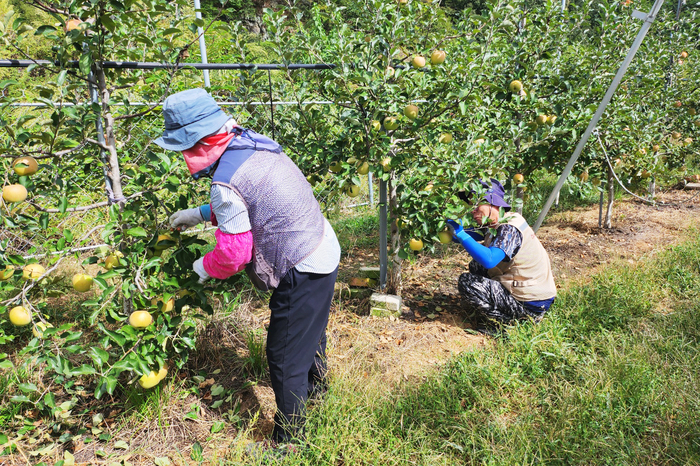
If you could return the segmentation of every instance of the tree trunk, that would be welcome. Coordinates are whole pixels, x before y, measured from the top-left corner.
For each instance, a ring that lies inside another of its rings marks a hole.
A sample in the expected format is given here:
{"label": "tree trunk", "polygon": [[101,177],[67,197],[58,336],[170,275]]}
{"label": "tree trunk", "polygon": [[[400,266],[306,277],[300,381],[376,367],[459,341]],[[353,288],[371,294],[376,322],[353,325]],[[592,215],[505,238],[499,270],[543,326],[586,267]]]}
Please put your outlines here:
{"label": "tree trunk", "polygon": [[96,83],[100,99],[101,109],[101,117],[104,122],[103,130],[104,132],[104,149],[108,152],[107,165],[108,163],[107,173],[111,181],[111,196],[110,203],[116,202],[123,206],[124,198],[121,182],[120,170],[116,146],[116,140],[114,132],[114,118],[109,108],[110,94],[107,86],[103,68],[95,67],[94,75],[96,79]]}
{"label": "tree trunk", "polygon": [[396,221],[397,203],[397,179],[394,171],[392,171],[388,184],[388,199],[390,216],[391,248],[391,260],[390,275],[387,286],[387,293],[400,296],[402,292],[402,280],[401,276],[403,259],[398,256],[398,252],[401,246],[401,241],[400,232]]}
{"label": "tree trunk", "polygon": [[604,227],[609,230],[611,227],[612,211],[614,199],[615,189],[615,180],[613,172],[609,166],[607,179],[608,187],[608,198],[607,207]]}

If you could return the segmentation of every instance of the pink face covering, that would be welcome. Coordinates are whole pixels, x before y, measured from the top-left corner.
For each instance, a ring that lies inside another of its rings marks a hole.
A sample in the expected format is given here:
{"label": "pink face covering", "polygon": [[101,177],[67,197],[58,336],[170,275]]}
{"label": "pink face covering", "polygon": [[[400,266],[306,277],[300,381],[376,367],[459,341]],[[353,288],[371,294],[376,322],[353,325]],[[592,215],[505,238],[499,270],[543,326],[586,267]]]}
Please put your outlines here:
{"label": "pink face covering", "polygon": [[183,151],[182,152],[191,175],[197,173],[205,169],[213,164],[219,159],[226,149],[230,141],[235,137],[235,133],[225,133],[208,136],[203,138],[191,148]]}

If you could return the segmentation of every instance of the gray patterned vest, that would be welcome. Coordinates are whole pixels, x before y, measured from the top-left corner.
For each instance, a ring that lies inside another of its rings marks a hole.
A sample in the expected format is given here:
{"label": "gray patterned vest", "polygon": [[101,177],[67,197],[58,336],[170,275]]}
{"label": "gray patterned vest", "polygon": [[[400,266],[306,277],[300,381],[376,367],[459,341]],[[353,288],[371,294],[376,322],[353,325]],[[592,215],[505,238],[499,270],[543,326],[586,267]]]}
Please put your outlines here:
{"label": "gray patterned vest", "polygon": [[283,152],[277,153],[263,150],[254,152],[234,171],[228,182],[218,181],[215,175],[213,183],[226,186],[235,191],[243,200],[248,210],[253,236],[253,260],[245,269],[256,287],[264,291],[276,288],[284,276],[294,267],[315,251],[322,241],[324,230],[324,218],[310,185],[298,167]]}

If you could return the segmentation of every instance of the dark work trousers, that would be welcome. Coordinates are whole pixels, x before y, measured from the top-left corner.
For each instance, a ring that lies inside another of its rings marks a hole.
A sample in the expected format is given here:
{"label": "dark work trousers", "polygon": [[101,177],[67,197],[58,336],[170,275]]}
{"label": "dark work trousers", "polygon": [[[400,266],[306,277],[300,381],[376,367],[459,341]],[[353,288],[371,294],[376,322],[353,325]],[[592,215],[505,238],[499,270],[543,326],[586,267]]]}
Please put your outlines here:
{"label": "dark work trousers", "polygon": [[284,276],[272,295],[269,304],[271,312],[266,351],[277,408],[272,439],[283,444],[300,435],[305,419],[305,406],[307,398],[316,385],[325,383],[326,365],[325,355],[326,343],[326,331],[338,268],[334,272],[327,274],[305,273],[292,269]]}
{"label": "dark work trousers", "polygon": [[473,260],[469,266],[469,273],[462,273],[458,280],[458,289],[466,307],[467,311],[475,313],[477,318],[484,318],[504,324],[511,323],[516,320],[531,318],[535,320],[540,320],[545,311],[537,313],[526,307],[512,296],[510,292],[498,281],[488,278],[486,269]]}

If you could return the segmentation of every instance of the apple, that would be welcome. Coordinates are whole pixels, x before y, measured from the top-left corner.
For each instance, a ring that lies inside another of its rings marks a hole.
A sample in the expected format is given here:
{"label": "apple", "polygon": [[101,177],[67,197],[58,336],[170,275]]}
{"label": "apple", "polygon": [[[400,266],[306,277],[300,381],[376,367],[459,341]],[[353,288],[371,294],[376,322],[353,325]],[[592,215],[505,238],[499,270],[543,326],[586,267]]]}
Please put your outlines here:
{"label": "apple", "polygon": [[398,0],[398,3],[404,5],[408,3],[408,0]]}
{"label": "apple", "polygon": [[600,185],[601,183],[601,182],[600,178],[596,177],[591,180],[591,184],[596,187]]}
{"label": "apple", "polygon": [[357,170],[357,173],[360,175],[364,175],[368,174],[370,168],[368,162],[364,161]]}
{"label": "apple", "polygon": [[678,65],[683,65],[684,63],[685,62],[681,59],[678,60]]}
{"label": "apple", "polygon": [[[167,303],[165,303],[160,307],[160,311],[164,313],[170,312],[170,311],[174,309],[175,304],[175,300],[174,298],[170,298]],[[151,305],[157,307],[159,299],[154,297],[151,301]],[[177,296],[180,297],[182,296]]]}
{"label": "apple", "polygon": [[674,107],[679,108],[682,106],[682,102],[681,101],[677,101],[673,103]]}
{"label": "apple", "polygon": [[360,193],[360,187],[354,184],[352,184],[347,187],[346,187],[345,191],[348,196],[352,198],[357,197]]}
{"label": "apple", "polygon": [[584,183],[588,181],[589,177],[589,175],[588,171],[583,171],[579,176],[580,180]]}
{"label": "apple", "polygon": [[393,116],[389,116],[384,119],[384,128],[388,130],[394,130],[398,129],[399,125],[397,118]]}
{"label": "apple", "polygon": [[447,133],[443,133],[439,136],[438,141],[440,143],[450,144],[453,140],[453,138],[451,134]]}
{"label": "apple", "polygon": [[383,159],[382,160],[380,163],[382,167],[385,172],[389,172],[391,169],[391,163],[392,159],[389,157],[387,157]]}
{"label": "apple", "polygon": [[385,76],[388,78],[390,78],[394,76],[395,74],[395,70],[393,67],[389,66],[388,66],[385,71]]}
{"label": "apple", "polygon": [[129,318],[129,324],[135,328],[146,328],[152,323],[153,319],[151,315],[148,311],[142,310],[132,312]]}
{"label": "apple", "polygon": [[412,105],[407,105],[404,109],[404,115],[409,118],[409,119],[414,120],[418,117],[419,110],[417,106],[410,104]]}
{"label": "apple", "polygon": [[541,114],[537,116],[535,122],[536,120],[537,125],[541,125],[545,124],[547,120],[547,116],[542,114]]}
{"label": "apple", "polygon": [[438,236],[440,243],[444,244],[448,244],[452,242],[452,234],[448,231],[450,230],[444,230],[440,232],[439,231]]}
{"label": "apple", "polygon": [[692,144],[693,143],[693,139],[689,137],[688,137],[684,139],[684,143],[688,145]]}
{"label": "apple", "polygon": [[10,310],[8,315],[11,323],[16,326],[23,326],[27,325],[31,322],[31,318],[30,314],[28,310],[21,306],[16,306]]}
{"label": "apple", "polygon": [[7,280],[13,276],[15,269],[14,267],[10,265],[6,265],[4,270],[0,270],[0,281],[4,281]]}
{"label": "apple", "polygon": [[652,151],[654,152],[658,152],[660,150],[660,146],[658,145],[653,145],[652,147]]}
{"label": "apple", "polygon": [[682,51],[684,52],[681,52],[680,57],[684,59],[688,57],[688,53],[686,51]]}
{"label": "apple", "polygon": [[522,82],[518,80],[515,80],[510,83],[509,88],[511,92],[515,93],[519,93],[523,90],[523,86]]}
{"label": "apple", "polygon": [[35,280],[41,277],[45,272],[45,268],[39,264],[35,263],[27,264],[23,269],[23,278],[26,280]]}
{"label": "apple", "polygon": [[474,142],[475,145],[481,145],[485,143],[485,139],[483,138],[477,138],[479,139],[475,139]]}
{"label": "apple", "polygon": [[518,185],[523,183],[524,181],[524,176],[521,174],[515,174],[513,178],[513,182]]}
{"label": "apple", "polygon": [[106,257],[104,263],[104,267],[106,270],[110,270],[116,266],[120,265],[120,258],[122,258],[125,256],[119,251],[115,251],[115,252]]}
{"label": "apple", "polygon": [[694,125],[698,127],[700,127],[700,120],[696,120],[695,122],[694,120]]}
{"label": "apple", "polygon": [[694,116],[698,113],[697,112],[695,108],[690,108],[688,111],[689,115]]}
{"label": "apple", "polygon": [[15,159],[12,164],[12,167],[16,174],[23,176],[31,175],[37,172],[38,168],[38,163],[32,156],[26,156]]}
{"label": "apple", "polygon": [[673,138],[676,139],[680,139],[682,135],[681,134],[680,132],[673,132],[672,135]]}
{"label": "apple", "polygon": [[316,175],[308,175],[306,178],[307,181],[312,187],[316,185],[317,184],[317,180],[315,176]]}
{"label": "apple", "polygon": [[377,120],[371,120],[370,124],[373,131],[379,131],[381,128],[381,122]]}
{"label": "apple", "polygon": [[176,238],[174,238],[171,234],[166,233],[158,235],[155,246],[155,250],[164,250],[173,247],[173,244],[167,244],[171,242],[176,242]]}
{"label": "apple", "polygon": [[650,177],[651,175],[651,174],[648,170],[644,169],[643,171],[642,169],[641,175],[640,175],[642,179],[646,179]]}
{"label": "apple", "polygon": [[80,19],[71,19],[66,22],[64,29],[67,32],[78,28],[82,22]]}
{"label": "apple", "polygon": [[151,371],[147,374],[142,376],[137,380],[140,386],[145,389],[149,389],[159,384],[159,382],[165,378],[168,371],[168,367],[163,367],[156,373],[155,371]]}
{"label": "apple", "polygon": [[44,337],[44,332],[49,328],[53,328],[53,325],[49,323],[39,322],[37,322],[37,323],[33,325],[32,332],[35,337],[40,339]]}
{"label": "apple", "polygon": [[83,292],[87,292],[91,287],[93,283],[93,277],[87,274],[81,273],[82,274],[77,274],[72,277],[72,281],[73,287],[76,291]]}
{"label": "apple", "polygon": [[640,148],[636,151],[636,155],[640,157],[646,155],[646,150],[644,148]]}
{"label": "apple", "polygon": [[419,239],[413,238],[409,241],[409,248],[414,251],[420,251],[423,247],[423,241]]}
{"label": "apple", "polygon": [[552,125],[556,122],[557,116],[555,115],[551,115],[547,117],[546,122],[547,124]]}
{"label": "apple", "polygon": [[422,68],[426,65],[426,61],[425,58],[419,55],[415,55],[417,56],[414,56],[411,63],[416,68]]}
{"label": "apple", "polygon": [[424,189],[424,191],[429,192],[431,192],[433,190],[434,186],[432,183],[429,183]]}
{"label": "apple", "polygon": [[5,202],[12,203],[16,203],[24,201],[27,197],[28,193],[26,188],[22,185],[18,184],[13,184],[4,186],[2,192],[2,197]]}
{"label": "apple", "polygon": [[446,57],[446,52],[441,50],[434,50],[431,55],[430,60],[432,65],[437,65],[441,64],[445,61]]}
{"label": "apple", "polygon": [[353,165],[357,163],[357,158],[353,156],[353,157],[348,158],[346,161],[349,165]]}

